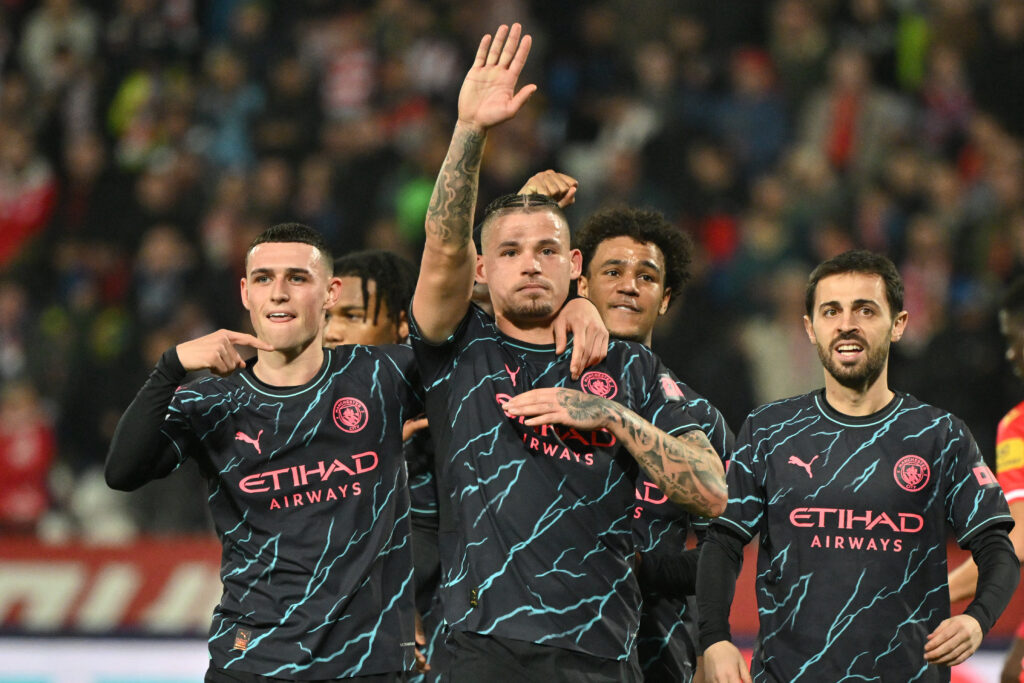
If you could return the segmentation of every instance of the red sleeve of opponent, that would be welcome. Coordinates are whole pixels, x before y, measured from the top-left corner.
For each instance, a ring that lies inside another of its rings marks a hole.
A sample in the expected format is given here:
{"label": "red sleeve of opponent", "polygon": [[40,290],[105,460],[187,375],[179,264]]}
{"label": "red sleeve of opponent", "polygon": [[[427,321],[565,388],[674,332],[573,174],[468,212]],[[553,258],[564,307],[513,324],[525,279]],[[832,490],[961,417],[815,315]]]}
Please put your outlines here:
{"label": "red sleeve of opponent", "polygon": [[1009,412],[999,423],[997,433],[996,466],[998,480],[1009,503],[1018,500],[1024,500],[1024,402]]}

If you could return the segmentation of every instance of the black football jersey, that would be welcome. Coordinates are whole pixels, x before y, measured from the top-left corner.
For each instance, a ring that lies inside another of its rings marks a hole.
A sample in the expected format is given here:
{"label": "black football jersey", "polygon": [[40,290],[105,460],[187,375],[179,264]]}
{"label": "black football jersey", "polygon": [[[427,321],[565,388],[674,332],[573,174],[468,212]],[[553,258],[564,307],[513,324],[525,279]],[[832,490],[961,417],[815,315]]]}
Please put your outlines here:
{"label": "black football jersey", "polygon": [[755,681],[817,682],[824,681],[949,681],[950,669],[928,665],[923,658],[926,636],[950,615],[946,557],[947,529],[962,546],[982,528],[1011,522],[1007,506],[966,426],[957,417],[899,392],[886,408],[866,417],[839,414],[826,403],[823,390],[763,406],[750,415],[740,431],[727,477],[730,497],[727,512],[715,521],[749,540],[760,533],[756,583],[760,628],[752,669]]}
{"label": "black football jersey", "polygon": [[325,352],[325,363],[316,377],[302,387],[272,387],[256,379],[251,366],[226,378],[206,377],[177,388],[162,430],[182,458],[194,455],[209,482],[209,503],[216,530],[223,543],[222,569],[223,596],[215,610],[208,644],[215,667],[291,679],[326,679],[408,670],[413,666],[413,593],[407,477],[402,451],[402,423],[420,411],[418,379],[413,373],[411,348],[395,346],[342,346]]}
{"label": "black football jersey", "polygon": [[514,395],[542,387],[568,387],[622,403],[669,434],[679,434],[696,427],[667,369],[644,345],[612,341],[605,361],[585,371],[577,382],[569,379],[570,349],[558,356],[552,347],[527,344],[503,335],[489,318],[474,305],[450,340],[437,346],[423,341],[414,323],[411,338],[425,386],[427,412],[436,448],[440,518],[443,608],[450,628],[550,645],[609,659],[627,659],[633,651],[640,607],[634,564],[633,519],[638,465],[610,432],[578,430],[560,426],[531,427],[505,415],[501,405]]}

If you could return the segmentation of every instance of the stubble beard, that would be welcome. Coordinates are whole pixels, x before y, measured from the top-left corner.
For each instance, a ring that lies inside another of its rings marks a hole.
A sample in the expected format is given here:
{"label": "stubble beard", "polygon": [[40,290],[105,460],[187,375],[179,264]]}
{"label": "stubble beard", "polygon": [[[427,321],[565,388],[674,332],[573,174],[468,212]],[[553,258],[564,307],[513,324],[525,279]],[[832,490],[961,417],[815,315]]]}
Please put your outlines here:
{"label": "stubble beard", "polygon": [[524,302],[511,304],[505,312],[505,317],[514,321],[518,321],[535,322],[550,317],[554,312],[554,308],[550,301],[535,299]]}
{"label": "stubble beard", "polygon": [[827,372],[841,385],[847,388],[860,391],[864,391],[875,383],[885,368],[889,352],[889,343],[884,343],[877,348],[869,346],[861,339],[854,339],[866,348],[866,354],[863,362],[853,366],[845,366],[834,359],[831,350],[831,346],[816,345],[820,361]]}

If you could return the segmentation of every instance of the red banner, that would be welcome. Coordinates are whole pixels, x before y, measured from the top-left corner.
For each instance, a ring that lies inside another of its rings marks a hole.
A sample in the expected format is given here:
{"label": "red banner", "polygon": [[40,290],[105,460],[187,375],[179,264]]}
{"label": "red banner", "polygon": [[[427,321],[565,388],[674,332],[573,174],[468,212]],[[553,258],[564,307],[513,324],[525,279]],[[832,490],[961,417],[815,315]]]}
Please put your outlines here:
{"label": "red banner", "polygon": [[[122,546],[97,546],[81,544],[47,545],[32,539],[5,538],[0,545],[0,626],[9,632],[80,634],[139,633],[149,635],[204,636],[208,629],[213,607],[220,598],[219,566],[221,546],[211,537],[147,537]],[[756,543],[748,545],[731,617],[733,633],[738,637],[752,638],[758,627],[752,579],[756,572]],[[990,635],[1009,637],[1024,614],[1024,590],[1019,591]],[[969,555],[952,544],[949,549],[951,566],[956,566]],[[956,614],[965,606],[956,605]]]}
{"label": "red banner", "polygon": [[6,538],[0,545],[0,625],[7,629],[32,633],[84,633],[138,632],[155,635],[204,635],[208,630],[213,608],[220,598],[219,564],[221,548],[214,538],[202,537],[150,537],[119,546],[98,546],[79,544],[47,545],[31,539]]}

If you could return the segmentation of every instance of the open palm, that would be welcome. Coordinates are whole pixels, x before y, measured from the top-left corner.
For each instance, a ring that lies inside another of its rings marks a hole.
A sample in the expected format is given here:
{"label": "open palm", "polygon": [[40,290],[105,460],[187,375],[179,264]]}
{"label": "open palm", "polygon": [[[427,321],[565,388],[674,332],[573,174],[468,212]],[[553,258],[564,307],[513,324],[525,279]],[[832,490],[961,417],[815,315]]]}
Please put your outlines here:
{"label": "open palm", "polygon": [[513,117],[536,89],[535,85],[527,85],[516,92],[516,85],[530,49],[532,40],[529,35],[523,36],[520,24],[516,23],[510,29],[505,25],[500,26],[493,38],[489,35],[483,36],[472,67],[465,78],[459,97],[458,107],[460,120],[468,124],[486,129]]}

